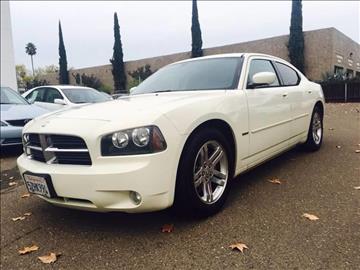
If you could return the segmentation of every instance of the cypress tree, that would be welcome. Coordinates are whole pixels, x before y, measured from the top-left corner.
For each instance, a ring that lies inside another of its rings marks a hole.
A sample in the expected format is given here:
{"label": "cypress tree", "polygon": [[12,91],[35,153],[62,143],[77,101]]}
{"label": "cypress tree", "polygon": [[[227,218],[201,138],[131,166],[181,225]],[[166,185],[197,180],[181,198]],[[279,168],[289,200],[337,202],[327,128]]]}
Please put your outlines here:
{"label": "cypress tree", "polygon": [[115,90],[121,90],[125,91],[126,89],[126,80],[125,69],[123,60],[122,41],[121,43],[120,29],[118,21],[117,13],[115,11],[114,16],[114,37],[113,56],[111,60],[110,58],[110,61],[112,65],[112,73],[114,82],[114,86]]}
{"label": "cypress tree", "polygon": [[67,68],[67,61],[66,52],[63,39],[62,30],[60,20],[59,23],[59,83],[62,84],[69,84],[69,76]]}
{"label": "cypress tree", "polygon": [[292,7],[291,18],[290,33],[288,45],[288,49],[290,61],[294,66],[304,73],[304,39],[303,30],[302,23],[303,25],[302,12],[302,0],[292,0]]}
{"label": "cypress tree", "polygon": [[197,2],[198,1],[194,0],[192,2],[192,24],[191,28],[192,38],[192,49],[191,56],[192,58],[199,57],[203,56],[202,45],[202,39],[200,26],[198,16]]}

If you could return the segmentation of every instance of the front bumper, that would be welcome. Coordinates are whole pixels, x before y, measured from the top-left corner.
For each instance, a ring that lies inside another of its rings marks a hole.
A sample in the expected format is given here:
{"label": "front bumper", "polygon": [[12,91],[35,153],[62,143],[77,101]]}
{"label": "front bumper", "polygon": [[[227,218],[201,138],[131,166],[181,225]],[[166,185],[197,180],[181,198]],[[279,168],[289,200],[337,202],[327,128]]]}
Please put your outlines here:
{"label": "front bumper", "polygon": [[[49,199],[41,196],[40,197],[53,204],[61,206],[92,211],[107,212],[113,211],[132,212],[146,212],[160,210],[171,206],[173,202],[177,162],[175,156],[170,154],[172,153],[166,150],[163,152],[152,154],[133,156],[111,157],[101,157],[102,161],[89,166],[83,165],[71,165],[49,164],[44,163],[30,159],[23,154],[17,160],[18,165],[21,175],[27,171],[32,173],[49,174],[56,193],[58,197]],[[138,206],[130,197],[130,191],[136,191],[141,195],[142,199]]]}
{"label": "front bumper", "polygon": [[1,127],[0,130],[1,137],[0,138],[0,145],[3,146],[21,145],[22,143],[22,133],[23,127],[7,126],[3,127]]}

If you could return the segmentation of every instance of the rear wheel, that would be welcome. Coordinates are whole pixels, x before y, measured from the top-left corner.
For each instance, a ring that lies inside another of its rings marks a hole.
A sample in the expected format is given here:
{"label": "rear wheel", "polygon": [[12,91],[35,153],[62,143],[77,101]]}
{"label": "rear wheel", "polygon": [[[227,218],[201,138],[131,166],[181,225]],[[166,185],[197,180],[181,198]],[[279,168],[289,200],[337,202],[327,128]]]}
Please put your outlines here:
{"label": "rear wheel", "polygon": [[307,141],[305,143],[306,148],[311,151],[316,151],[320,149],[322,143],[323,137],[323,116],[322,112],[319,107],[320,106],[316,106],[313,111],[310,125],[308,133]]}
{"label": "rear wheel", "polygon": [[217,212],[221,209],[225,202],[229,191],[230,181],[233,175],[233,168],[232,164],[233,160],[232,153],[226,138],[221,132],[211,129],[204,129],[191,136],[191,137],[186,145],[181,158],[178,170],[174,205],[175,209],[184,214],[189,214],[199,216],[208,216]]}

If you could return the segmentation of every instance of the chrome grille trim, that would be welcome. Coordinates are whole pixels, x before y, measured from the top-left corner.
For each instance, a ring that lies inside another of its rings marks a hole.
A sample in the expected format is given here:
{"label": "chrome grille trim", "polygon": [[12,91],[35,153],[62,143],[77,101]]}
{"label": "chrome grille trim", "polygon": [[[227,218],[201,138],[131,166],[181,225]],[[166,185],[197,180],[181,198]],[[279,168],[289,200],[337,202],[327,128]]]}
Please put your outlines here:
{"label": "chrome grille trim", "polygon": [[45,151],[50,152],[89,152],[88,149],[61,149],[53,147],[47,147],[45,150]]}
{"label": "chrome grille trim", "polygon": [[29,158],[42,162],[49,164],[58,164],[81,165],[92,165],[90,154],[85,142],[82,138],[75,136],[68,135],[48,134],[41,134],[29,133],[29,140],[24,144],[25,152]]}

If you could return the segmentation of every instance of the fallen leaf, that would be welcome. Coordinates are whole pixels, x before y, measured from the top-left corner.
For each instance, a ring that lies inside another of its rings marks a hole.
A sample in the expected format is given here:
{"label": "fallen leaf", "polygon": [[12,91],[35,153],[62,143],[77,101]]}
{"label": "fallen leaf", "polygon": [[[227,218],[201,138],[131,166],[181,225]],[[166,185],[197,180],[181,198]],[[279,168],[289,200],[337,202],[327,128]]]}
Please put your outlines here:
{"label": "fallen leaf", "polygon": [[309,219],[309,220],[314,221],[320,219],[318,217],[312,214],[304,213],[302,216]]}
{"label": "fallen leaf", "polygon": [[22,195],[21,198],[26,198],[30,197],[30,194],[28,193],[26,193]]}
{"label": "fallen leaf", "polygon": [[31,212],[27,212],[22,215],[24,216],[31,216],[33,214]]}
{"label": "fallen leaf", "polygon": [[279,179],[275,178],[276,179],[269,179],[268,182],[275,184],[282,184],[282,183]]}
{"label": "fallen leaf", "polygon": [[355,153],[360,153],[360,149],[356,150],[355,149]]}
{"label": "fallen leaf", "polygon": [[232,250],[237,250],[241,252],[242,254],[244,250],[244,249],[248,249],[249,248],[245,245],[247,244],[239,243],[235,243],[237,244],[233,244],[229,246]]}
{"label": "fallen leaf", "polygon": [[21,256],[22,255],[35,251],[36,251],[40,248],[39,247],[35,245],[33,245],[29,247],[25,247],[22,249],[18,250],[18,252]]}
{"label": "fallen leaf", "polygon": [[340,149],[342,147],[339,145],[337,145],[336,148]]}
{"label": "fallen leaf", "polygon": [[171,233],[174,229],[174,225],[172,224],[164,224],[161,229],[163,233]]}
{"label": "fallen leaf", "polygon": [[360,190],[360,186],[357,186],[353,188],[356,190]]}
{"label": "fallen leaf", "polygon": [[9,182],[9,186],[13,186],[18,184],[15,182]]}
{"label": "fallen leaf", "polygon": [[19,216],[21,217],[12,218],[13,221],[23,220],[26,218],[23,216]]}
{"label": "fallen leaf", "polygon": [[13,177],[12,175],[9,179],[11,180],[15,178]]}
{"label": "fallen leaf", "polygon": [[39,256],[38,258],[42,263],[46,264],[50,264],[56,262],[57,258],[58,257],[62,254],[57,254],[53,252],[49,252],[51,253],[49,255]]}

